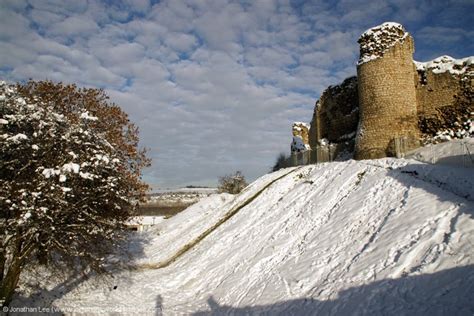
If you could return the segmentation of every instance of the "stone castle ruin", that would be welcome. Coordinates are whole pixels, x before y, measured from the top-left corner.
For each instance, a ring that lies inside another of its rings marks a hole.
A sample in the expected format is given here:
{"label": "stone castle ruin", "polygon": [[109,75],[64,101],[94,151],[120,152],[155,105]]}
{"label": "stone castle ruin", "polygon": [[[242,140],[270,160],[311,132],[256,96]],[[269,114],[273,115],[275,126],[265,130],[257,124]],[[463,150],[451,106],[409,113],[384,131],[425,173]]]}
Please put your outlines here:
{"label": "stone castle ruin", "polygon": [[309,131],[310,127],[309,124],[301,122],[294,122],[292,128],[293,139],[292,142],[291,147],[291,151],[297,153],[306,151],[310,149],[309,140]]}
{"label": "stone castle ruin", "polygon": [[[347,158],[364,159],[372,159],[390,156],[401,156],[427,142],[453,138],[460,138],[474,136],[474,57],[456,60],[448,56],[443,56],[429,62],[421,63],[413,60],[414,42],[410,34],[398,23],[388,22],[365,31],[358,41],[360,45],[360,57],[357,67],[357,77],[348,78],[338,85],[327,88],[316,103],[313,116],[308,133],[308,150],[303,152],[292,149],[292,155],[304,155],[305,159],[313,163]],[[292,133],[295,137],[295,126]]]}

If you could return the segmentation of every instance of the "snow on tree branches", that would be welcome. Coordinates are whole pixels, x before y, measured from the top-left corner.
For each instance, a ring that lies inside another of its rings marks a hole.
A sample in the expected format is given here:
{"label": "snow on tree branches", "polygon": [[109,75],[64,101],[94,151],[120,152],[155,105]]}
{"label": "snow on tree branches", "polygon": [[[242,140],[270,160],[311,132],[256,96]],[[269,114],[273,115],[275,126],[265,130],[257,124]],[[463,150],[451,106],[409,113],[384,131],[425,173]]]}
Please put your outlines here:
{"label": "snow on tree branches", "polygon": [[103,257],[112,250],[123,237],[124,222],[132,215],[132,198],[139,198],[147,186],[139,180],[141,168],[149,162],[144,153],[137,150],[138,138],[134,126],[122,133],[128,121],[125,114],[117,107],[110,107],[103,101],[104,93],[90,88],[84,93],[73,86],[56,85],[49,83],[29,83],[25,86],[15,86],[0,82],[0,168],[1,172],[0,199],[0,297],[7,305],[16,287],[21,270],[31,258],[38,258],[74,265],[87,266],[99,272],[102,268]]}

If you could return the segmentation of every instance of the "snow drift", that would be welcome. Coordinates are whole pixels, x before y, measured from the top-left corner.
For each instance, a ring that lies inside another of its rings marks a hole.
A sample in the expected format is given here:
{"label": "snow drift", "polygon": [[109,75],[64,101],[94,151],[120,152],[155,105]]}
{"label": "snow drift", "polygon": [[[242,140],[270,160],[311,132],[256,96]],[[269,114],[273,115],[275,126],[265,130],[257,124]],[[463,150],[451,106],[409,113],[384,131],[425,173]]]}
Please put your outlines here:
{"label": "snow drift", "polygon": [[[474,243],[473,200],[474,184],[473,169],[435,166],[409,160],[381,159],[382,160],[336,162],[286,169],[263,176],[237,196],[219,195],[204,199],[173,218],[166,220],[146,235],[148,241],[130,264],[136,268],[116,275],[111,283],[105,284],[93,279],[62,293],[51,303],[64,311],[87,314],[121,312],[147,314],[260,314],[352,314],[434,315],[449,314],[472,314],[474,310]],[[54,289],[52,284],[41,294],[32,298],[45,300],[45,293]],[[159,263],[174,257],[165,267],[159,268]],[[199,238],[209,227],[214,227],[203,238]],[[187,250],[175,256],[185,245],[190,245]]]}

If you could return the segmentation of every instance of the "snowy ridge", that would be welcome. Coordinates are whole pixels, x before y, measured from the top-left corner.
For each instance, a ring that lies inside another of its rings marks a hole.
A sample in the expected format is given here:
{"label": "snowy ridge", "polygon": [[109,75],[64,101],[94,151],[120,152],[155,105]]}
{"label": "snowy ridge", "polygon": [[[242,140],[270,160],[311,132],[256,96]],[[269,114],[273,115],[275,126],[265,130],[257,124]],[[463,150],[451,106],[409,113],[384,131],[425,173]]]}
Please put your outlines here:
{"label": "snowy ridge", "polygon": [[[89,314],[111,311],[111,307],[151,316],[157,310],[166,314],[270,314],[299,315],[303,314],[404,315],[472,314],[474,310],[474,223],[473,216],[474,204],[462,195],[474,192],[471,169],[465,169],[454,177],[445,174],[443,187],[434,181],[432,175],[436,167],[418,163],[411,160],[382,159],[380,160],[335,162],[281,170],[258,179],[241,194],[234,197],[216,195],[201,201],[151,231],[143,254],[135,262],[155,262],[177,250],[195,236],[207,229],[233,207],[250,202],[166,268],[129,271],[115,275],[111,285],[92,279],[82,284],[52,303],[59,308],[73,308],[77,314],[85,306]],[[464,179],[465,185],[453,194],[451,185]],[[438,171],[436,179],[443,178],[443,171]],[[260,190],[259,196],[248,202]]]}
{"label": "snowy ridge", "polygon": [[424,62],[420,62],[414,61],[417,71],[425,71],[429,70],[436,74],[447,72],[452,74],[461,75],[467,72],[469,76],[474,76],[474,72],[473,68],[474,62],[474,56],[472,56],[460,59],[455,59],[447,55],[443,55],[430,61]]}

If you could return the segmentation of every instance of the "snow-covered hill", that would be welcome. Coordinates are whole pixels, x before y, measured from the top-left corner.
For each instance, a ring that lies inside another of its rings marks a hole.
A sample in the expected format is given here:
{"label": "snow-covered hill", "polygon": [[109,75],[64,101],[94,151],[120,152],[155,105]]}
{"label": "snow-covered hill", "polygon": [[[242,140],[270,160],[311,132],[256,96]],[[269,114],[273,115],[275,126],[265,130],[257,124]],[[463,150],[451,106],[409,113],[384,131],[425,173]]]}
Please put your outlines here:
{"label": "snow-covered hill", "polygon": [[[217,195],[204,199],[176,216],[162,222],[146,235],[147,242],[130,263],[134,268],[116,275],[112,281],[105,284],[92,279],[82,283],[53,302],[58,308],[87,314],[120,312],[146,315],[205,314],[257,314],[261,313],[289,315],[315,314],[320,315],[473,315],[474,309],[474,169],[427,165],[410,160],[382,159],[381,160],[336,162],[286,169],[263,176],[237,196]],[[57,286],[49,292],[60,293]]]}

